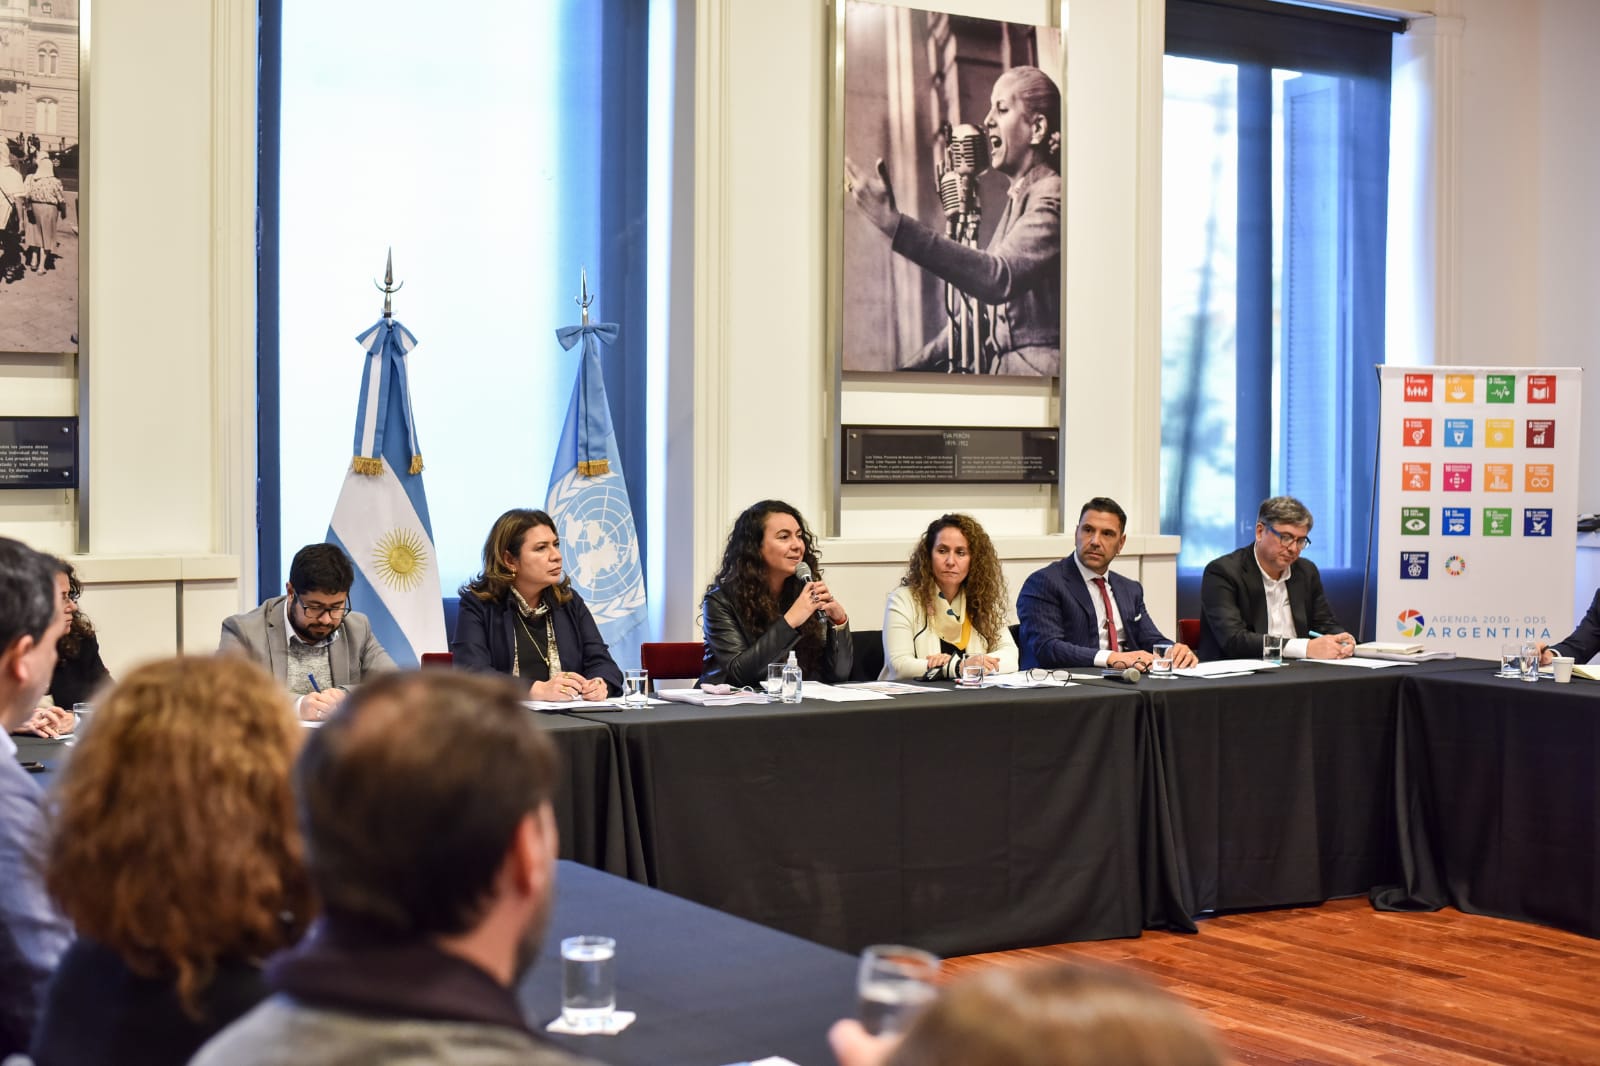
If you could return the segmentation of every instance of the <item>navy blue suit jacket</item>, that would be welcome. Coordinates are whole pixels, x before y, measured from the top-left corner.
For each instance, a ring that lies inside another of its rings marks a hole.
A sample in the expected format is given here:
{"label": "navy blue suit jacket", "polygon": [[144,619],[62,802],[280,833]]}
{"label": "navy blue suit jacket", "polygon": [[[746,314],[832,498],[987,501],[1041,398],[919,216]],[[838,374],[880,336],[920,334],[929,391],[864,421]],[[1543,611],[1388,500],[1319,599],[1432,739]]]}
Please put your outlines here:
{"label": "navy blue suit jacket", "polygon": [[[1023,585],[1017,605],[1021,631],[1019,669],[1093,666],[1100,647],[1098,625],[1094,602],[1099,590],[1088,585],[1080,572],[1074,555],[1033,572]],[[1111,572],[1107,582],[1123,624],[1121,651],[1152,651],[1155,644],[1168,642],[1147,614],[1141,583]]]}
{"label": "navy blue suit jacket", "polygon": [[1600,590],[1598,590],[1588,610],[1574,632],[1552,648],[1552,652],[1557,655],[1571,656],[1580,664],[1586,663],[1600,652]]}
{"label": "navy blue suit jacket", "polygon": [[[515,619],[509,593],[497,601],[484,601],[469,592],[462,592],[455,631],[450,647],[455,667],[511,675],[515,640]],[[551,616],[563,669],[573,671],[587,678],[604,678],[611,696],[621,695],[622,675],[581,596],[575,593],[565,605],[554,605],[554,597],[546,593],[547,599],[552,605]]]}

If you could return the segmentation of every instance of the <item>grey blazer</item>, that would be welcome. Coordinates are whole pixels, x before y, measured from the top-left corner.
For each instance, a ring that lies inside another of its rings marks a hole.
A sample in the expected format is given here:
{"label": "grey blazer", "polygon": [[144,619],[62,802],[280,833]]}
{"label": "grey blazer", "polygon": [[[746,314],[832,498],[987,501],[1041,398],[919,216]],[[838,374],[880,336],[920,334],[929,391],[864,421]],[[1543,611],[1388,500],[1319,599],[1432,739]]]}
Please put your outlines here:
{"label": "grey blazer", "polygon": [[[229,618],[222,624],[219,652],[241,652],[263,665],[277,679],[287,683],[289,630],[285,618],[285,603],[288,597],[284,595],[268,600],[255,609]],[[360,683],[369,675],[398,669],[374,635],[366,615],[352,611],[345,618],[339,638],[329,647],[334,686],[343,688]]]}

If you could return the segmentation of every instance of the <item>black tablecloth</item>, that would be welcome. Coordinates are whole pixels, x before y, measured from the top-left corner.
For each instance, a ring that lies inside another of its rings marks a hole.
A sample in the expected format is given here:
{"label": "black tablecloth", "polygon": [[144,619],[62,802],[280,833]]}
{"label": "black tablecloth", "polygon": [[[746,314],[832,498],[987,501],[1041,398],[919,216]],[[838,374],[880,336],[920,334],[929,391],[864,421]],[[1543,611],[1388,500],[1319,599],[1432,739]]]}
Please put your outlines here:
{"label": "black tablecloth", "polygon": [[1397,814],[1404,868],[1397,885],[1372,893],[1374,905],[1387,909],[1436,909],[1447,904],[1472,913],[1535,921],[1591,936],[1600,936],[1600,683],[1576,680],[1566,686],[1495,678],[1496,664],[1475,663],[1451,673],[1408,679],[1399,696]]}
{"label": "black tablecloth", "polygon": [[[629,838],[614,736],[604,725],[565,716],[538,714],[539,724],[547,731],[562,757],[563,775],[553,803],[560,840],[560,856],[615,873],[642,879],[642,866],[637,837]],[[70,755],[71,747],[67,740],[14,735],[19,759],[43,762],[48,769],[38,777],[42,787],[49,788],[55,774]]]}
{"label": "black tablecloth", "polygon": [[614,735],[602,724],[562,715],[538,714],[539,720],[562,755],[563,775],[553,803],[560,839],[560,856],[612,873],[643,880],[642,859],[637,835],[630,832]]}
{"label": "black tablecloth", "polygon": [[1163,898],[1166,880],[1151,867],[1171,863],[1150,776],[1148,715],[1138,693],[1079,686],[1066,689],[953,691],[947,686],[890,701],[704,708],[676,704],[595,717],[615,730],[651,885],[814,941],[853,951],[871,942],[908,942],[945,955],[1072,940],[1137,935],[1146,925],[1188,924],[1176,897]]}
{"label": "black tablecloth", "polygon": [[566,861],[559,870],[557,898],[541,958],[519,986],[519,996],[529,1022],[541,1028],[560,1013],[560,938],[581,934],[611,935],[617,939],[617,1008],[637,1012],[638,1020],[614,1037],[548,1036],[574,1051],[619,1066],[660,1066],[667,1063],[725,1064],[779,1055],[806,1066],[832,1064],[825,1033],[835,1019],[853,1015],[856,962],[852,957]]}

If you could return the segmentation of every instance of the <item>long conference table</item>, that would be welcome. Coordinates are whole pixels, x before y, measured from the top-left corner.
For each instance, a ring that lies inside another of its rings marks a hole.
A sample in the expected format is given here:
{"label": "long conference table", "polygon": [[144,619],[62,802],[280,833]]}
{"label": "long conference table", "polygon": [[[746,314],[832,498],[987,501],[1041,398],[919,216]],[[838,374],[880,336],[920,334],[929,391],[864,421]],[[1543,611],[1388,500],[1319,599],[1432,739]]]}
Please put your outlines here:
{"label": "long conference table", "polygon": [[[947,955],[1078,940],[1133,936],[1150,927],[1192,931],[1207,913],[1302,904],[1364,893],[1385,910],[1456,908],[1600,936],[1600,684],[1529,684],[1494,677],[1495,663],[1457,659],[1377,670],[1304,662],[1238,679],[1079,683],[1066,688],[958,690],[945,684],[885,701],[715,707],[660,703],[638,710],[540,715],[566,766],[555,800],[563,857],[823,945],[852,952],[871,942],[908,942]],[[18,739],[22,756],[55,764],[61,743]]]}
{"label": "long conference table", "polygon": [[1364,893],[1385,909],[1456,907],[1600,936],[1600,683],[1530,684],[1494,678],[1495,663],[1454,659],[1376,670],[1305,662],[1240,678],[1085,682],[1065,688],[959,690],[946,684],[886,701],[714,707],[668,704],[633,710],[546,715],[553,729],[574,718],[609,731],[620,795],[595,795],[599,809],[573,821],[622,829],[606,850],[627,860],[606,869],[711,907],[848,952],[874,942],[909,942],[946,955],[1139,934],[1145,928],[1192,930],[1206,913],[1304,904]]}

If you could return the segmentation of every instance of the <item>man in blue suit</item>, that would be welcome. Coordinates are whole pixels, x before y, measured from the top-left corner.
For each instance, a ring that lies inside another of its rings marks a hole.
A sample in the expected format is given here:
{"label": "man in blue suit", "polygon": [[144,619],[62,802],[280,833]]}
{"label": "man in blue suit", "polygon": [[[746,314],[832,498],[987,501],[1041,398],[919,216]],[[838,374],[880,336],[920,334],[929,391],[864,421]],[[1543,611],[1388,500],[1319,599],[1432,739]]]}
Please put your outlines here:
{"label": "man in blue suit", "polygon": [[1548,665],[1553,656],[1570,656],[1579,664],[1587,663],[1600,653],[1600,591],[1597,591],[1591,605],[1573,633],[1553,647],[1540,643],[1541,662]]}
{"label": "man in blue suit", "polygon": [[[1146,610],[1139,582],[1109,572],[1110,564],[1126,544],[1126,513],[1114,500],[1097,496],[1083,505],[1075,535],[1076,552],[1033,573],[1023,585],[1017,607],[1021,627],[1020,668],[1097,667],[1149,669],[1156,643],[1171,643],[1158,629]],[[1174,643],[1172,657],[1177,667],[1193,666],[1197,658],[1187,646]]]}

